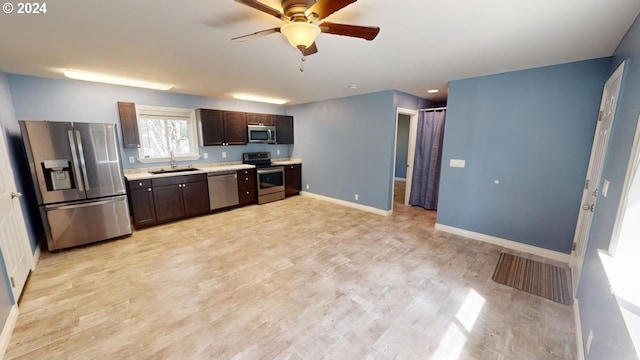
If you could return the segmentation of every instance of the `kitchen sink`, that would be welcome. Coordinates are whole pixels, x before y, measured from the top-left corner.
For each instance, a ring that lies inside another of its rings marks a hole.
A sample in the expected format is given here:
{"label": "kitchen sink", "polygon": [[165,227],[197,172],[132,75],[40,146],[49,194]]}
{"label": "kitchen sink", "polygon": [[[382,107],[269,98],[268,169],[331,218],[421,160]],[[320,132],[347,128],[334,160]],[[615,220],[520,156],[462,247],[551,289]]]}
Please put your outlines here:
{"label": "kitchen sink", "polygon": [[183,168],[179,169],[163,169],[154,171],[150,171],[151,174],[163,174],[174,173],[189,172],[194,171],[198,171],[201,169],[193,168]]}

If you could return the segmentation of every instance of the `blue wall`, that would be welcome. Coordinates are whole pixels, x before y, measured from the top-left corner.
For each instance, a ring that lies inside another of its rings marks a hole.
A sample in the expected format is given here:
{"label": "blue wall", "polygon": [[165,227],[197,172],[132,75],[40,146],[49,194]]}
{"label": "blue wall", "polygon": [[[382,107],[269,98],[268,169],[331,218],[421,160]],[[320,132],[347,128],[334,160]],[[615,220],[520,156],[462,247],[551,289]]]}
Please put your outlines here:
{"label": "blue wall", "polygon": [[[396,91],[385,91],[380,92],[287,107],[287,112],[295,117],[295,143],[291,156],[304,158],[304,169],[302,175],[303,190],[337,199],[356,203],[383,210],[391,210],[395,133],[397,107],[416,109],[427,106],[426,100]],[[359,201],[354,200],[354,194],[359,194]],[[310,186],[309,190],[304,189],[306,184]]]}
{"label": "blue wall", "polygon": [[410,116],[403,114],[399,114],[398,117],[397,140],[396,145],[396,154],[395,177],[398,178],[406,178],[406,172],[408,161],[408,147],[410,127]]}
{"label": "blue wall", "polygon": [[[7,74],[17,119],[22,120],[39,120],[119,123],[117,101],[133,102],[137,104],[195,109],[202,108],[281,114],[285,112],[283,106],[243,101],[212,98],[122,86],[109,85],[82,81],[53,79],[11,74]],[[274,158],[279,157],[289,157],[290,145],[251,144],[244,146],[230,146],[200,147],[201,154],[206,151],[209,155],[208,159],[203,158],[187,163],[207,163],[225,161],[241,161],[243,152],[256,151],[271,151]],[[138,157],[137,149],[122,149],[123,168],[136,168],[168,165],[168,163],[146,164],[139,163],[129,164],[126,160],[130,156]],[[222,158],[222,151],[227,152],[227,158]],[[276,155],[278,149],[280,154]]]}
{"label": "blue wall", "polygon": [[640,18],[637,18],[616,51],[609,70],[610,75],[625,59],[627,61],[604,166],[602,178],[611,181],[607,197],[600,196],[595,211],[578,294],[580,308],[582,331],[585,338],[591,329],[594,333],[594,339],[588,359],[636,359],[634,348],[614,297],[610,294],[608,281],[598,254],[598,249],[608,250],[612,235],[627,166],[640,111]]}
{"label": "blue wall", "polygon": [[[565,253],[570,252],[602,91],[609,63],[609,58],[592,60],[454,81],[449,86],[447,122],[445,129],[438,215],[437,223]],[[450,168],[449,159],[466,159],[466,168]]]}

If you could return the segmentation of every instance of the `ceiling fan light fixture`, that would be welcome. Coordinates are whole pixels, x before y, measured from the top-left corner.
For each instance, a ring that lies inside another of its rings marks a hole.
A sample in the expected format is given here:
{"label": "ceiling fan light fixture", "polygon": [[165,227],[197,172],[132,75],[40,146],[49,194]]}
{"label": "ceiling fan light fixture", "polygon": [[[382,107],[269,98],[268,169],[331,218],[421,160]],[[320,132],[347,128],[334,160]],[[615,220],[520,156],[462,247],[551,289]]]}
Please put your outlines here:
{"label": "ceiling fan light fixture", "polygon": [[281,26],[280,31],[287,39],[290,44],[295,48],[300,49],[300,48],[305,49],[311,46],[314,42],[316,38],[320,33],[320,28],[314,24],[306,22],[291,22],[293,23],[288,23]]}

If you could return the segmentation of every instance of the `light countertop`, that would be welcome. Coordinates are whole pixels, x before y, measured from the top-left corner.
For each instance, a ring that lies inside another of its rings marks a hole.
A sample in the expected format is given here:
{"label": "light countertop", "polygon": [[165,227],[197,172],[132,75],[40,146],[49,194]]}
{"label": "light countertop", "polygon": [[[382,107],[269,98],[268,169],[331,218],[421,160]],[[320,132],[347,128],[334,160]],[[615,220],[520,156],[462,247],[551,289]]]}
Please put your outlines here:
{"label": "light countertop", "polygon": [[[128,169],[124,170],[124,174],[127,180],[138,180],[165,177],[219,172],[243,170],[244,169],[252,169],[256,166],[244,164],[240,162],[222,162],[220,163],[209,163],[186,165],[178,165],[178,169],[194,168],[198,170],[179,172],[173,172],[158,174],[152,174],[151,171],[157,171],[163,169],[167,169],[168,167],[161,167],[134,169]],[[301,164],[303,159],[295,158],[279,158],[277,159],[272,159],[272,164],[285,166],[286,165]]]}

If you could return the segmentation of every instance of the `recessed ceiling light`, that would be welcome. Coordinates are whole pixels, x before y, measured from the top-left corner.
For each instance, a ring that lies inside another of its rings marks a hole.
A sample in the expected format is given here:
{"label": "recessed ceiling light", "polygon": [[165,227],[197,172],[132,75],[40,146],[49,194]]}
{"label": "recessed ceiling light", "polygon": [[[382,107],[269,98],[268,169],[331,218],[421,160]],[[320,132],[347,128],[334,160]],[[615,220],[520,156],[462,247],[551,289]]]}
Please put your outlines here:
{"label": "recessed ceiling light", "polygon": [[275,104],[281,105],[286,103],[289,100],[282,99],[272,98],[253,95],[240,93],[241,94],[236,94],[232,95],[234,99],[259,102]]}
{"label": "recessed ceiling light", "polygon": [[157,83],[125,78],[116,77],[109,75],[87,72],[71,70],[65,70],[64,72],[65,76],[72,79],[104,83],[152,89],[157,90],[169,90],[174,86],[167,84]]}
{"label": "recessed ceiling light", "polygon": [[437,93],[440,91],[437,89],[431,89],[426,92],[430,93]]}
{"label": "recessed ceiling light", "polygon": [[357,89],[358,87],[357,85],[353,84],[349,85],[348,84],[348,88],[354,90],[352,89]]}

